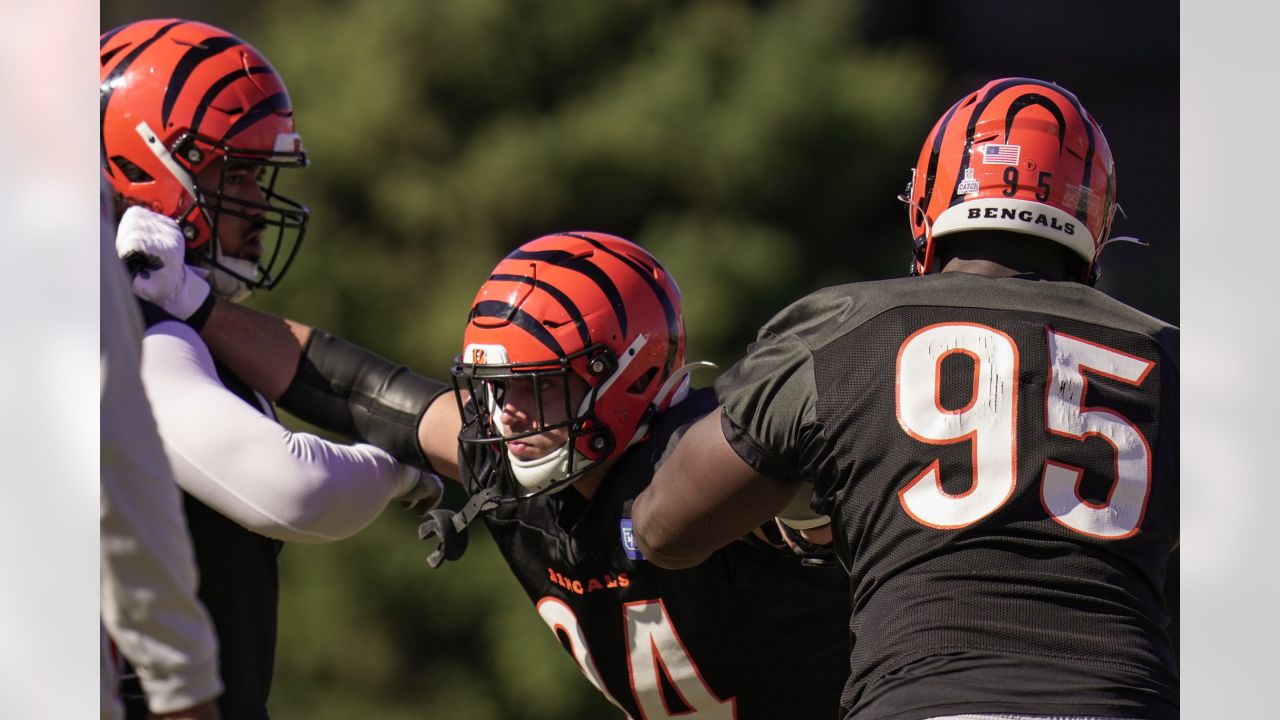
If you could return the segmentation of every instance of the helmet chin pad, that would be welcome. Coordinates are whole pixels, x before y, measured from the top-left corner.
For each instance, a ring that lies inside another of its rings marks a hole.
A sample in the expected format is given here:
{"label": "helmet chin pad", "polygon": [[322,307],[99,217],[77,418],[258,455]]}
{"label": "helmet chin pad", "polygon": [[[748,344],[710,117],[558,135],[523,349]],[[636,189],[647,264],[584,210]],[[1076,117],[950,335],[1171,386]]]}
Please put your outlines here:
{"label": "helmet chin pad", "polygon": [[511,472],[517,484],[526,496],[544,492],[553,494],[571,485],[570,480],[580,478],[584,470],[594,466],[593,462],[579,453],[573,452],[572,465],[575,470],[571,479],[570,474],[570,455],[569,442],[542,457],[530,460],[519,459],[507,451]]}
{"label": "helmet chin pad", "polygon": [[253,295],[253,287],[243,279],[259,276],[259,266],[252,261],[224,256],[216,266],[193,266],[192,270],[209,282],[212,292],[219,297],[232,302],[240,302]]}
{"label": "helmet chin pad", "polygon": [[[517,486],[519,497],[530,497],[540,494],[553,494],[563,490],[600,462],[588,458],[575,449],[571,450],[575,444],[574,438],[570,437],[561,446],[541,457],[525,460],[514,455],[504,441],[504,446],[508,467]],[[503,422],[501,412],[496,406],[491,404],[492,421],[494,429],[501,438],[514,434]],[[591,397],[583,398],[578,416],[586,416],[591,411]]]}

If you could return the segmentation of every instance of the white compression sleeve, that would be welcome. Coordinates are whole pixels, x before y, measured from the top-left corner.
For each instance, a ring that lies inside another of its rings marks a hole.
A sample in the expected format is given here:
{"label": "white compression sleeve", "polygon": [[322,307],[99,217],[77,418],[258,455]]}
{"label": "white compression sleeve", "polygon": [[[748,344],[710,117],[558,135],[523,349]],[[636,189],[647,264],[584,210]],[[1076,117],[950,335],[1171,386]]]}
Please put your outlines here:
{"label": "white compression sleeve", "polygon": [[143,344],[142,377],[179,486],[203,502],[253,532],[286,541],[316,543],[347,538],[373,521],[391,500],[412,489],[419,471],[396,462],[387,452],[367,444],[341,445],[307,433],[294,433],[239,399],[219,381],[210,352],[195,331],[180,322],[161,322],[147,331]]}

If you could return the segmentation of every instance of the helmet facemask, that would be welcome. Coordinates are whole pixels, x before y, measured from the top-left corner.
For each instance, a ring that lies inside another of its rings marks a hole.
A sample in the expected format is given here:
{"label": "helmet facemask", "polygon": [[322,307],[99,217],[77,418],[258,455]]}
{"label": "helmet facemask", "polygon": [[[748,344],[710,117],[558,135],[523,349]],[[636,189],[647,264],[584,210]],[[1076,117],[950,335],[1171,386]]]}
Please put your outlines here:
{"label": "helmet facemask", "polygon": [[[221,166],[216,187],[195,186],[195,206],[178,222],[188,241],[188,261],[211,269],[208,278],[220,295],[237,300],[256,289],[270,290],[280,282],[295,258],[305,236],[310,212],[304,205],[278,192],[276,186],[281,169],[300,169],[307,166],[308,160],[304,150],[262,151],[235,147],[194,133],[186,133],[175,142],[173,156],[190,172],[211,156]],[[265,229],[259,239],[264,252],[256,262],[224,255],[220,242],[216,242],[224,215],[242,219]],[[252,171],[260,168],[267,170],[259,179],[255,171],[249,174],[259,184],[264,200],[260,202],[234,197],[226,191],[229,172],[245,169]],[[209,238],[208,242],[200,242],[200,238]]]}
{"label": "helmet facemask", "polygon": [[[520,499],[558,492],[605,463],[616,445],[612,432],[595,418],[596,402],[617,369],[617,362],[609,348],[595,344],[555,361],[508,363],[501,347],[477,349],[472,347],[457,360],[452,375],[460,412],[465,419],[459,438],[469,463],[499,470],[500,477],[514,481],[509,491]],[[510,444],[563,429],[568,431],[563,443],[536,458],[520,458]],[[514,383],[528,383],[531,390],[520,392],[527,428],[514,431],[503,422],[504,408]],[[474,412],[468,413],[462,404],[463,390],[473,399]],[[574,365],[585,365],[594,382],[582,379]],[[582,397],[577,399],[572,378],[578,378]],[[463,362],[464,356],[481,362]],[[483,362],[487,355],[498,362]]]}

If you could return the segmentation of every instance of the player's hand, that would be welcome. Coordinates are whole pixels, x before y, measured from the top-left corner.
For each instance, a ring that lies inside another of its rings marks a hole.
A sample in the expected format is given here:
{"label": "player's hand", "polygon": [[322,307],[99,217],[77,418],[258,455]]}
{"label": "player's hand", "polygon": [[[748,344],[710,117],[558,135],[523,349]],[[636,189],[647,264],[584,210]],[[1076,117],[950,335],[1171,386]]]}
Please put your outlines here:
{"label": "player's hand", "polygon": [[409,466],[403,466],[403,471],[414,473],[413,483],[408,491],[397,498],[403,508],[411,511],[423,517],[440,505],[444,492],[444,485],[442,480],[438,475],[425,472]]}
{"label": "player's hand", "polygon": [[178,319],[186,320],[200,308],[210,293],[210,285],[185,264],[185,240],[176,220],[139,206],[131,206],[121,216],[116,235],[116,248],[118,256],[125,262],[133,276],[132,289],[136,295],[158,306]]}

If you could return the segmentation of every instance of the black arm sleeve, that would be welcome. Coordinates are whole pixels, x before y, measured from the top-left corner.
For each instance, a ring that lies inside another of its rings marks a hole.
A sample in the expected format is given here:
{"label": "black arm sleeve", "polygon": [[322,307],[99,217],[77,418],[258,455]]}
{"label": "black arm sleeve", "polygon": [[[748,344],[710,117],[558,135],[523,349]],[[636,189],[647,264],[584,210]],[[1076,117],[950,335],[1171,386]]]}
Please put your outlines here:
{"label": "black arm sleeve", "polygon": [[384,449],[403,462],[432,471],[418,441],[418,426],[425,411],[437,396],[452,389],[450,384],[421,376],[357,345],[317,329],[312,332],[292,381],[277,403],[279,407],[303,420],[326,430],[355,438]]}

